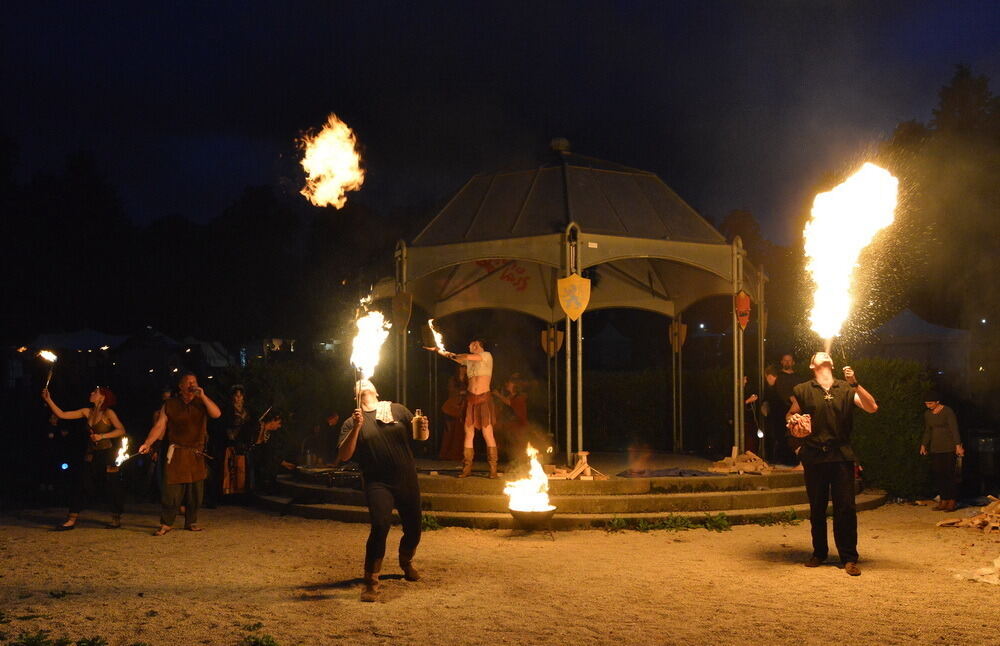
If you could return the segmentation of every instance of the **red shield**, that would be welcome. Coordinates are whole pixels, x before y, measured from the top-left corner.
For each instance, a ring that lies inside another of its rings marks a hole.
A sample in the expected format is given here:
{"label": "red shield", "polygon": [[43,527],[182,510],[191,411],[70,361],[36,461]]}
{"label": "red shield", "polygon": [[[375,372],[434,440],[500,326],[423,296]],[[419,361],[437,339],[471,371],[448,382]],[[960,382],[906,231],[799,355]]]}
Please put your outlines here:
{"label": "red shield", "polygon": [[751,309],[751,298],[747,292],[741,290],[734,296],[734,304],[737,321],[742,331],[744,332],[750,321]]}

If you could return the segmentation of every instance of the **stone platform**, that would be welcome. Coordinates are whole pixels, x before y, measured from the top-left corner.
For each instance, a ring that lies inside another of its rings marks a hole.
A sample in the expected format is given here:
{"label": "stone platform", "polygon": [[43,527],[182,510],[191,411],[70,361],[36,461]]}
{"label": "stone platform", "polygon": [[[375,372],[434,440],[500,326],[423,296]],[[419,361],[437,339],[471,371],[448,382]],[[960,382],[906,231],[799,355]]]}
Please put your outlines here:
{"label": "stone platform", "polygon": [[[626,454],[595,454],[588,461],[610,478],[606,480],[549,480],[550,502],[558,508],[550,526],[554,529],[604,528],[610,523],[653,523],[672,517],[683,517],[693,521],[704,520],[706,516],[724,513],[730,523],[751,523],[790,517],[807,518],[810,514],[801,470],[779,469],[766,475],[736,474],[722,476],[616,477],[629,466]],[[461,526],[489,529],[513,527],[513,520],[507,509],[507,497],[502,492],[506,481],[524,476],[516,470],[492,481],[486,477],[486,464],[479,465],[471,478],[459,479],[456,464],[418,459],[419,480],[425,514],[444,526]],[[286,514],[351,522],[367,522],[368,516],[363,492],[354,487],[361,483],[340,475],[332,483],[328,473],[321,470],[301,469],[293,475],[280,477],[277,494],[257,496],[261,505]],[[706,470],[711,463],[696,457],[662,454],[644,458],[641,469],[685,468]],[[857,509],[869,509],[885,503],[885,493],[874,491],[859,491]]]}

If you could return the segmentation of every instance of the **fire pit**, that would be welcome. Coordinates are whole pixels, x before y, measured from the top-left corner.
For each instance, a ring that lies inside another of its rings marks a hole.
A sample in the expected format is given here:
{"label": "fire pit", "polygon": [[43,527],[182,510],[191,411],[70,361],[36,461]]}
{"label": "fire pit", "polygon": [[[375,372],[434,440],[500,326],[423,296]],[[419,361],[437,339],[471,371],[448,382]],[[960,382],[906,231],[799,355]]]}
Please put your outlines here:
{"label": "fire pit", "polygon": [[543,510],[530,510],[532,511],[508,509],[513,518],[516,527],[524,531],[551,530],[551,520],[557,508],[553,506],[549,509]]}

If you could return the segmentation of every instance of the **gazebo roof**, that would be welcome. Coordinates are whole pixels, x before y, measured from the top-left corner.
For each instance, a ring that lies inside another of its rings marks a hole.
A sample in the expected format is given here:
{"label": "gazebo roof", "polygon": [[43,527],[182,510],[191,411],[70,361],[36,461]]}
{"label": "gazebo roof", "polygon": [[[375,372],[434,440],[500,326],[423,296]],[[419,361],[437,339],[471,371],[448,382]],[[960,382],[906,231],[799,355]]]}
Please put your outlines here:
{"label": "gazebo roof", "polygon": [[571,221],[589,233],[645,239],[726,244],[725,238],[655,174],[606,161],[562,151],[556,153],[554,159],[530,169],[474,175],[412,242],[413,247],[530,237],[563,232]]}

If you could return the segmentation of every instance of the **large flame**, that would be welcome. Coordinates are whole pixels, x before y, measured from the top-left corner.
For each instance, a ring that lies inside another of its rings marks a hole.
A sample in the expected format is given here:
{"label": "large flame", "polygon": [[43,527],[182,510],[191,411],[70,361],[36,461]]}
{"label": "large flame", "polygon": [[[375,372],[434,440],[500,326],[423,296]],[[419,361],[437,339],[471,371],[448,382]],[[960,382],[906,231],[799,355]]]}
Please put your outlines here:
{"label": "large flame", "polygon": [[298,141],[305,152],[301,164],[306,173],[306,184],[301,193],[317,206],[331,205],[338,209],[342,208],[346,202],[346,192],[360,190],[364,180],[364,172],[360,165],[361,159],[357,146],[356,138],[352,130],[334,114],[330,114],[325,125],[315,134],[306,134]]}
{"label": "large flame", "polygon": [[121,444],[115,460],[115,466],[119,467],[127,460],[131,457],[128,452],[128,445],[129,443],[128,436],[123,436]]}
{"label": "large flame", "polygon": [[437,348],[442,351],[446,351],[443,342],[443,337],[441,333],[435,328],[434,323],[434,319],[428,319],[428,325],[433,335],[434,340]]}
{"label": "large flame", "polygon": [[367,312],[365,306],[371,299],[365,299],[361,304],[365,311],[365,315],[358,318],[356,323],[358,331],[353,340],[351,364],[361,372],[361,379],[370,379],[374,374],[375,369],[379,361],[381,347],[388,336],[391,323],[385,319],[382,313],[377,311]]}
{"label": "large flame", "polygon": [[38,354],[41,358],[48,362],[53,363],[57,361],[58,357],[54,352],[47,350],[41,350]]}
{"label": "large flame", "polygon": [[509,496],[509,509],[517,511],[549,511],[556,508],[549,503],[548,490],[548,478],[537,459],[538,451],[528,444],[527,453],[530,459],[529,477],[521,480],[506,483],[504,493]]}
{"label": "large flame", "polygon": [[851,286],[859,255],[879,231],[893,222],[897,199],[898,180],[887,171],[871,163],[865,163],[860,170],[829,192],[818,194],[814,201],[811,219],[804,228],[806,268],[815,284],[814,301],[810,317],[811,328],[825,339],[831,339],[839,334],[852,306]]}

